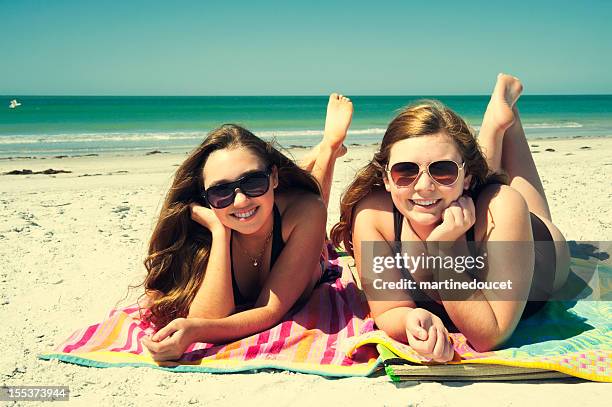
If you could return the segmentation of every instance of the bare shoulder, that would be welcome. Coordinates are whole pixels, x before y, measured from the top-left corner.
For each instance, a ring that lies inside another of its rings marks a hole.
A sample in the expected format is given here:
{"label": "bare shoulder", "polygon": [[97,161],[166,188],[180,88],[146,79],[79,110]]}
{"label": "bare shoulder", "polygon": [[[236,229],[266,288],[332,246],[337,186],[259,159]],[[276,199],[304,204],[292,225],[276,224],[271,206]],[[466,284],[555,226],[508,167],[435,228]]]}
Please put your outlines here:
{"label": "bare shoulder", "polygon": [[485,187],[479,194],[475,203],[477,214],[479,210],[492,211],[493,213],[502,211],[507,214],[511,214],[516,212],[523,213],[527,206],[525,201],[521,194],[513,188],[511,186],[499,184],[495,184]]}
{"label": "bare shoulder", "polygon": [[520,193],[510,186],[498,184],[486,186],[480,193],[475,201],[476,217],[475,231],[477,236],[483,237],[490,234],[493,229],[507,229],[503,226],[508,226],[508,228],[515,228],[529,220],[529,210],[526,201]]}
{"label": "bare shoulder", "polygon": [[382,188],[371,192],[358,203],[354,210],[354,214],[353,231],[355,236],[365,234],[369,236],[373,231],[378,232],[381,236],[387,240],[393,240],[393,203],[390,194]]}
{"label": "bare shoulder", "polygon": [[305,222],[319,222],[325,225],[327,218],[327,211],[324,203],[320,196],[311,192],[298,190],[294,190],[275,195],[275,201],[279,209],[283,223],[283,232],[292,230],[298,224]]}

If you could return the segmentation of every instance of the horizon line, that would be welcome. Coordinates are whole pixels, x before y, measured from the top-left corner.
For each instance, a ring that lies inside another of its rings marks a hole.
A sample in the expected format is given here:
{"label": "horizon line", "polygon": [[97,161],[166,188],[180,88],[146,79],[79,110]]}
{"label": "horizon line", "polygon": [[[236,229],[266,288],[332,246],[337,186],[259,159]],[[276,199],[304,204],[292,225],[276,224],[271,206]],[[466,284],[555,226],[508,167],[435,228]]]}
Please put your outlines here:
{"label": "horizon line", "polygon": [[[20,94],[0,94],[0,97],[328,97],[329,94],[254,94],[241,95],[239,94],[217,95],[207,94],[197,95],[161,94],[153,94],[149,95],[145,94],[32,94],[28,93]],[[437,94],[434,93],[430,94],[351,94],[347,96],[352,97],[424,97],[433,96],[437,97],[462,96],[490,96],[490,93],[482,94],[473,93],[461,94]],[[612,93],[527,93],[520,96],[612,96]]]}

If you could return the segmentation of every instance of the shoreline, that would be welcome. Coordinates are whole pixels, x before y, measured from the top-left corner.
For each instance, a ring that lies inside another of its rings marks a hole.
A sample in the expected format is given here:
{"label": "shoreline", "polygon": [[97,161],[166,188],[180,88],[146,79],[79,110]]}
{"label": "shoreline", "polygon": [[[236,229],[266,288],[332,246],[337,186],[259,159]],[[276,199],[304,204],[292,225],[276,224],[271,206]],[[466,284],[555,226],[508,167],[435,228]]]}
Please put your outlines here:
{"label": "shoreline", "polygon": [[[5,161],[32,160],[47,160],[71,158],[98,157],[137,157],[161,154],[180,155],[188,155],[197,145],[192,148],[193,149],[176,151],[169,149],[165,151],[161,148],[130,150],[121,150],[110,152],[100,152],[81,154],[68,154],[48,155],[44,154],[25,156],[16,156],[0,157],[0,162]],[[567,142],[577,140],[586,142],[610,139],[612,140],[612,133],[611,135],[593,136],[584,136],[562,137],[558,136],[526,138],[530,146],[532,142]],[[290,151],[288,152],[311,149],[313,146],[291,144],[285,147],[281,146],[282,151]],[[379,145],[379,142],[363,144],[359,143],[351,143],[346,145],[348,149],[370,147]]]}

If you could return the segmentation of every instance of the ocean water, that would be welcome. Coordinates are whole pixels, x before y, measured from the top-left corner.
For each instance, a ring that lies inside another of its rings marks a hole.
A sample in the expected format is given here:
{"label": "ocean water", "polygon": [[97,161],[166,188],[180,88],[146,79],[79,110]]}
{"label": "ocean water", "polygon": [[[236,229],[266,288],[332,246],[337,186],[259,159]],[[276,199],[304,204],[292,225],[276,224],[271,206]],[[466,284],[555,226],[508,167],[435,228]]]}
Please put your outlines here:
{"label": "ocean water", "polygon": [[[0,157],[66,155],[120,153],[157,150],[178,152],[190,150],[199,144],[209,131],[225,123],[241,124],[263,138],[274,139],[284,147],[299,146],[313,146],[320,140],[324,124],[327,97],[136,97],[28,96],[8,95],[0,97]],[[523,95],[519,102],[522,122],[529,139],[541,138],[604,137],[612,136],[612,95]],[[399,109],[425,96],[352,96],[355,112],[348,138],[347,144],[372,144],[380,141],[387,125]],[[490,96],[433,96],[461,114],[477,131]],[[16,99],[23,104],[14,110],[8,108],[11,99]]]}

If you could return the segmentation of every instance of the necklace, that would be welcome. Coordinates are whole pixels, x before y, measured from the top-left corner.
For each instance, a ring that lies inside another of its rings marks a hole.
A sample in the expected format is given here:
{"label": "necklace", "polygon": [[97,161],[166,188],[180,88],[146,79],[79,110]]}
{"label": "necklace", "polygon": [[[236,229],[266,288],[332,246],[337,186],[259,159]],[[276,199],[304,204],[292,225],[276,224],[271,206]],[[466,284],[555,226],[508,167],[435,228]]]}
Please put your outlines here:
{"label": "necklace", "polygon": [[263,246],[259,253],[254,257],[249,253],[246,250],[238,240],[238,242],[244,254],[252,261],[252,265],[254,268],[258,268],[260,266],[262,257],[272,236],[272,231],[270,231],[266,238]]}

